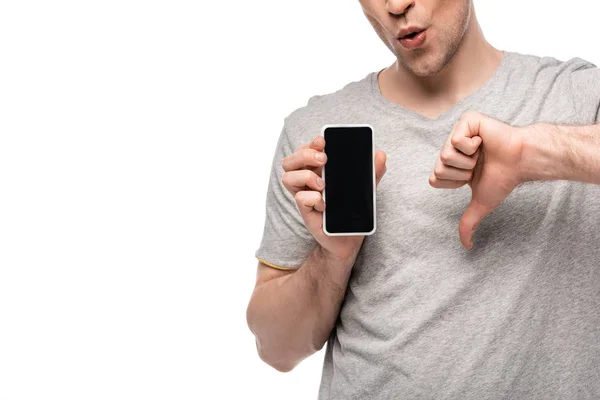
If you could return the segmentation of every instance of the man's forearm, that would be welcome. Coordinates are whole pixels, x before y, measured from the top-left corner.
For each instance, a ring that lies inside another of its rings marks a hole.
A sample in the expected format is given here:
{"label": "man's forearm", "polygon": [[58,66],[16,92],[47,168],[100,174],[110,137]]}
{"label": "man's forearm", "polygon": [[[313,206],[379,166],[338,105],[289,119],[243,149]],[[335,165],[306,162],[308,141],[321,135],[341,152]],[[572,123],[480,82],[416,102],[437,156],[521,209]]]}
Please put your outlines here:
{"label": "man's forearm", "polygon": [[578,126],[554,125],[546,123],[539,123],[527,127],[525,132],[521,165],[522,178],[526,181],[547,180],[570,180],[596,184],[600,184],[600,125]]}
{"label": "man's forearm", "polygon": [[280,371],[289,371],[303,359],[321,349],[326,342],[337,319],[354,260],[334,259],[324,254],[321,248],[319,244],[297,271],[281,277],[269,280],[254,290],[248,309],[248,324],[255,336],[259,353],[263,359]]}

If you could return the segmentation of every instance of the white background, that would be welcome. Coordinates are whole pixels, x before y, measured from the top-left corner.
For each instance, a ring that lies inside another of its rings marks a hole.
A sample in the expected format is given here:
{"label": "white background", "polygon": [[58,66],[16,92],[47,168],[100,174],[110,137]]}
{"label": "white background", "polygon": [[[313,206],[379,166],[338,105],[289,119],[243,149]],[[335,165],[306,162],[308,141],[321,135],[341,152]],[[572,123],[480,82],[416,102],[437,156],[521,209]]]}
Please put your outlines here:
{"label": "white background", "polygon": [[[324,352],[307,359],[289,374],[279,373],[259,360],[244,314],[253,286],[257,261],[253,256],[262,235],[266,189],[272,154],[285,116],[305,103],[311,95],[331,92],[393,62],[393,56],[374,33],[357,1],[340,0],[264,1],[44,1],[0,1],[0,400],[35,399],[316,399]],[[588,0],[555,1],[547,0],[478,0],[475,7],[486,37],[497,48],[566,59],[577,56],[600,63],[597,22],[600,5]]]}

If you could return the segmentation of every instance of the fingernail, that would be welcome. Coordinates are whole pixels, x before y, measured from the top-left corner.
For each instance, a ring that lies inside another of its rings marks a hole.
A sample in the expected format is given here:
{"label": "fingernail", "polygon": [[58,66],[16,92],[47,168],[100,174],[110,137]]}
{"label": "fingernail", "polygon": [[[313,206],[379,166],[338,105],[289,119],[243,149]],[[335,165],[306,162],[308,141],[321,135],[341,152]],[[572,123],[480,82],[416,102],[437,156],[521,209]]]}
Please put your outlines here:
{"label": "fingernail", "polygon": [[321,178],[319,178],[318,177],[317,182],[320,187],[324,185],[324,180]]}
{"label": "fingernail", "polygon": [[316,152],[315,158],[316,156],[316,159],[320,161],[324,161],[325,159],[325,154],[321,152],[317,153]]}

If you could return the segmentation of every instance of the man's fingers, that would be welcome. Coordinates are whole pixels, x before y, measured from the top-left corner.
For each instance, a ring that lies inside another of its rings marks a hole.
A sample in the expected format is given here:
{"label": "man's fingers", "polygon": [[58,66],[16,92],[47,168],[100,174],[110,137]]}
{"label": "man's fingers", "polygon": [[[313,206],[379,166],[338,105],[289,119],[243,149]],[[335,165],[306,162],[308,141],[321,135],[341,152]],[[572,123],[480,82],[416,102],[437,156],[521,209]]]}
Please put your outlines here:
{"label": "man's fingers", "polygon": [[473,171],[472,169],[461,169],[450,166],[445,165],[438,159],[433,173],[437,179],[460,180],[467,181],[471,179]]}
{"label": "man's fingers", "polygon": [[296,203],[306,225],[310,232],[314,234],[322,231],[322,213],[325,209],[325,204],[323,200],[321,192],[311,191],[298,191],[295,196]]}
{"label": "man's fingers", "polygon": [[326,163],[327,157],[325,153],[311,148],[303,148],[282,159],[282,166],[285,171],[290,171],[308,168],[311,167],[320,167]]}
{"label": "man's fingers", "polygon": [[296,151],[303,149],[310,148],[314,149],[318,151],[323,151],[323,150],[325,146],[325,141],[323,136],[319,135],[318,134],[311,142],[303,144],[297,147],[295,150]]}
{"label": "man's fingers", "polygon": [[470,155],[474,154],[481,144],[482,138],[478,136],[483,122],[487,117],[485,115],[475,112],[468,112],[463,115],[455,126],[451,134],[450,139],[451,145],[466,155]]}
{"label": "man's fingers", "polygon": [[313,208],[320,212],[324,211],[325,207],[322,195],[320,192],[314,191],[300,191],[295,195],[295,199],[301,212],[310,212]]}
{"label": "man's fingers", "polygon": [[461,187],[467,183],[467,181],[455,180],[439,179],[432,173],[429,178],[429,185],[435,188],[446,189],[455,189]]}
{"label": "man's fingers", "polygon": [[324,187],[324,181],[314,172],[310,170],[304,169],[303,170],[289,171],[283,173],[282,182],[291,194],[295,196],[298,191],[305,190],[308,188],[317,191],[321,191]]}
{"label": "man's fingers", "polygon": [[464,134],[471,131],[465,131],[464,125],[462,128],[460,125],[456,128],[463,130],[458,130],[453,133],[451,138],[451,142],[452,146],[458,150],[466,155],[471,155],[475,153],[481,144],[482,140],[480,136],[469,137]]}
{"label": "man's fingers", "polygon": [[324,137],[319,135],[320,136],[316,136],[310,144],[309,146],[314,149],[318,151],[323,151],[325,146],[325,141]]}
{"label": "man's fingers", "polygon": [[440,159],[443,164],[461,169],[465,169],[469,170],[474,168],[476,164],[479,152],[478,150],[472,155],[468,156],[457,150],[453,146],[449,145],[444,147],[440,153]]}
{"label": "man's fingers", "polygon": [[[324,154],[325,142],[325,140],[323,136],[316,136],[313,140],[309,145],[309,147]],[[322,165],[321,165],[315,169],[316,176],[317,175],[321,177],[323,176],[322,171]]]}

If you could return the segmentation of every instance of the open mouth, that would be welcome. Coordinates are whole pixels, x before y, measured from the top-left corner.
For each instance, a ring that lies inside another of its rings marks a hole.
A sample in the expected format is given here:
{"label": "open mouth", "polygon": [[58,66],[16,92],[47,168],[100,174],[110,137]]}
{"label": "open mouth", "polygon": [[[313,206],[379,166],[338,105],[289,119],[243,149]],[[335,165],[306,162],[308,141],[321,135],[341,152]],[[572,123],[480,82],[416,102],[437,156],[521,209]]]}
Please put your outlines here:
{"label": "open mouth", "polygon": [[423,46],[426,40],[427,29],[421,29],[421,30],[409,33],[403,36],[399,37],[399,41],[404,48],[409,49],[415,49],[419,47]]}
{"label": "open mouth", "polygon": [[413,38],[421,32],[423,31],[417,31],[419,32],[414,32],[406,35],[401,39],[411,39]]}

